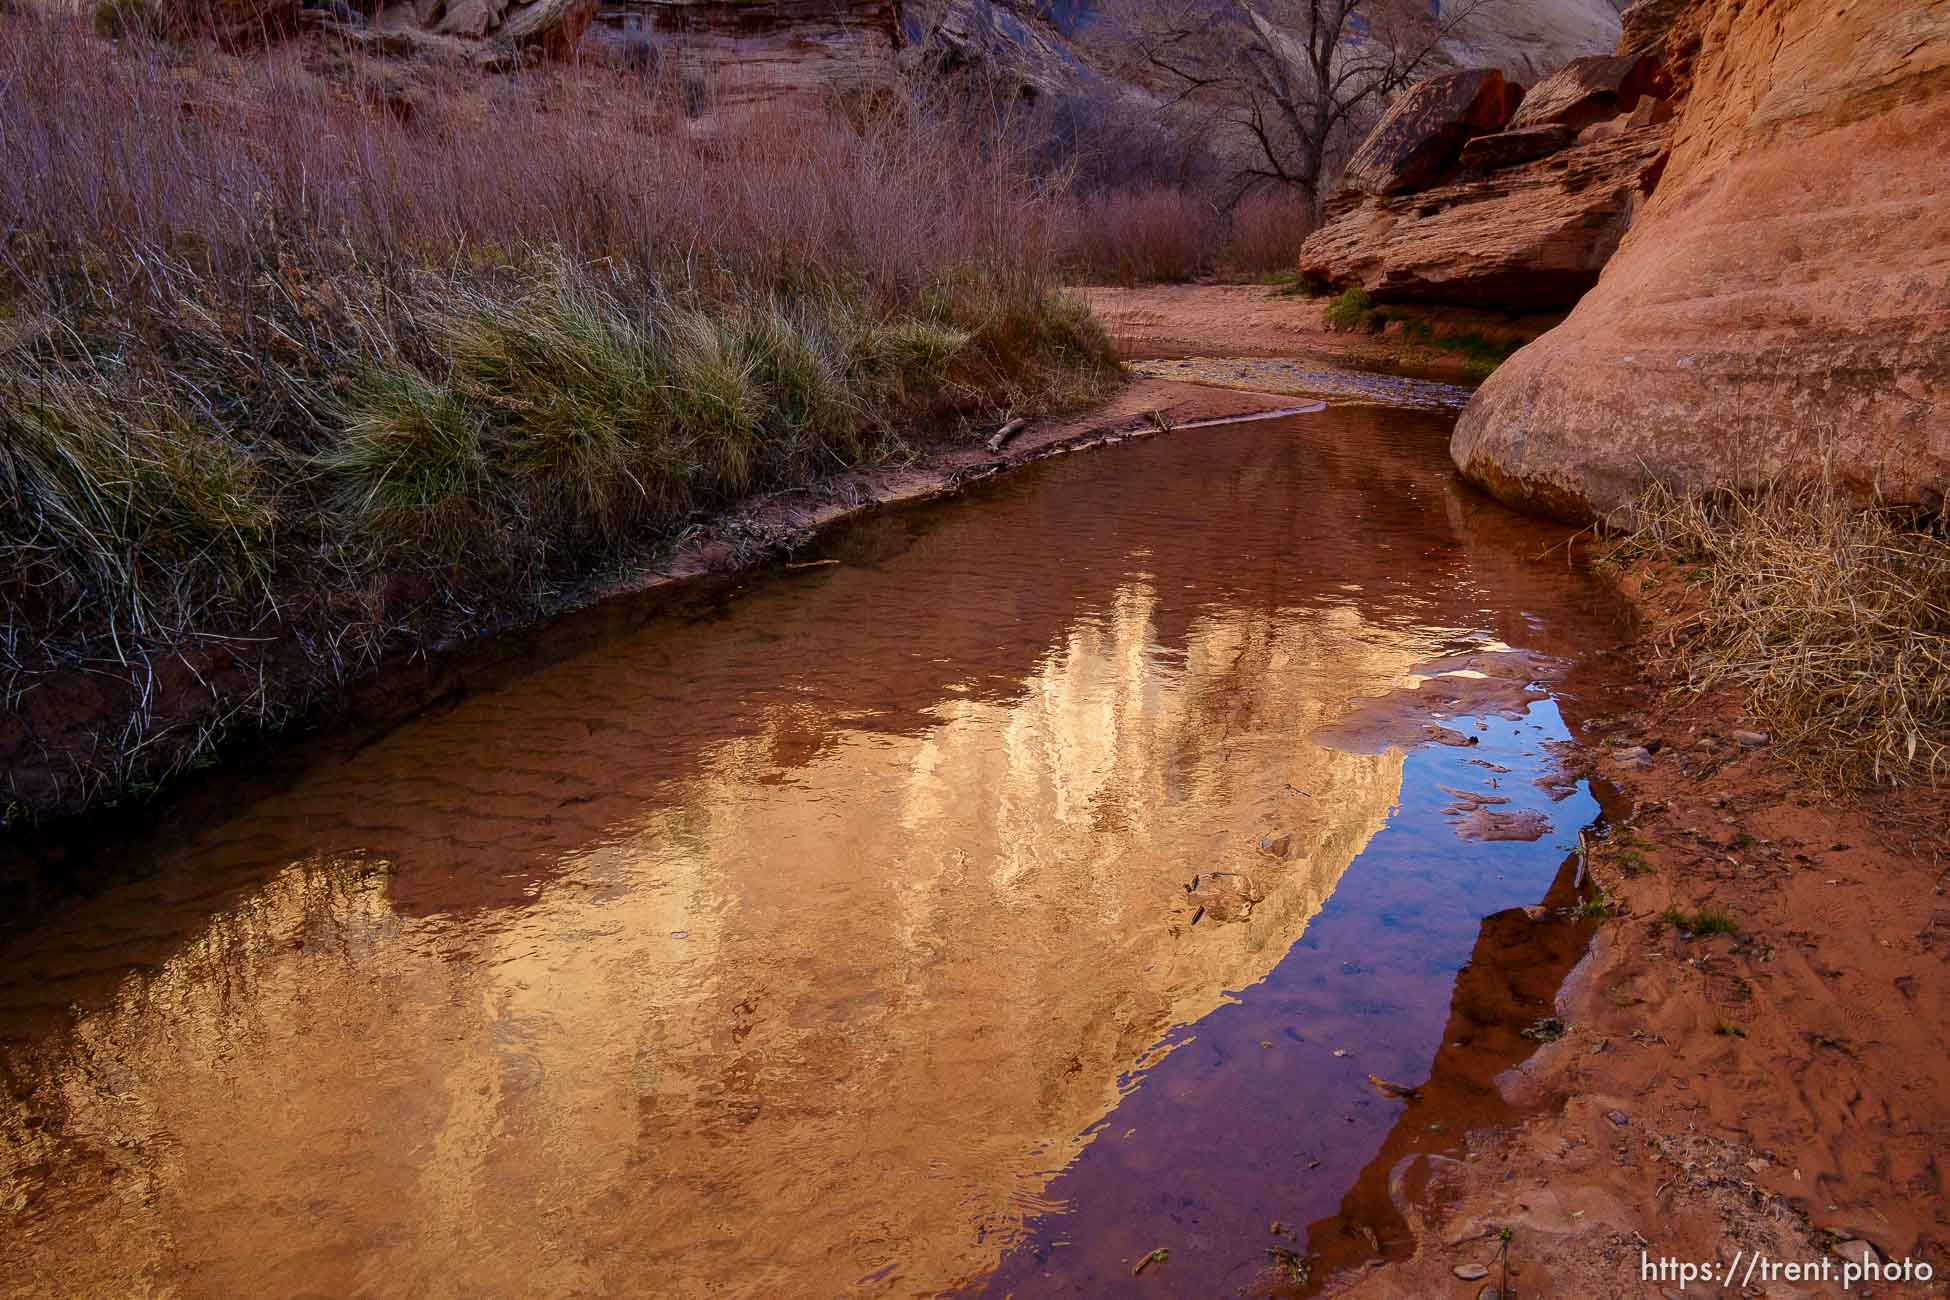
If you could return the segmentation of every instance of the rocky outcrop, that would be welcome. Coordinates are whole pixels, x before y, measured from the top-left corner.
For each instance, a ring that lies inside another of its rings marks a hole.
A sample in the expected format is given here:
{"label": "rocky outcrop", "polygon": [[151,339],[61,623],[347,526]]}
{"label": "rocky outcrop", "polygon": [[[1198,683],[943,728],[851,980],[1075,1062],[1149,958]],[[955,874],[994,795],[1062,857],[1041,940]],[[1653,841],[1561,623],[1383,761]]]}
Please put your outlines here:
{"label": "rocky outcrop", "polygon": [[607,45],[674,77],[684,88],[692,114],[708,126],[766,111],[809,105],[883,84],[893,73],[902,38],[899,0],[633,0],[605,5],[599,15],[598,37]]}
{"label": "rocky outcrop", "polygon": [[1464,143],[1473,136],[1496,131],[1509,121],[1517,99],[1497,69],[1474,69],[1431,76],[1400,93],[1348,162],[1343,183],[1350,190],[1377,196],[1424,188],[1450,169]]}
{"label": "rocky outcrop", "polygon": [[1673,155],[1659,186],[1598,283],[1563,324],[1524,349],[1487,380],[1459,421],[1451,451],[1467,475],[1511,503],[1582,520],[1623,510],[1650,479],[1695,492],[1830,475],[1893,500],[1939,506],[1950,483],[1950,178],[1942,143],[1950,138],[1950,0],[1859,0],[1839,8],[1773,0],[1695,0],[1671,14],[1667,33],[1652,38],[1626,18],[1632,41],[1682,53],[1675,67],[1684,96]]}
{"label": "rocky outcrop", "polygon": [[1672,92],[1671,80],[1655,56],[1592,56],[1573,60],[1533,87],[1509,123],[1512,130],[1554,124],[1568,125],[1576,131],[1630,110],[1646,95],[1661,99]]}
{"label": "rocky outcrop", "polygon": [[1576,140],[1577,132],[1572,126],[1556,123],[1512,128],[1473,139],[1464,144],[1457,162],[1463,171],[1487,172],[1549,155],[1567,147]]}
{"label": "rocky outcrop", "polygon": [[1375,297],[1518,309],[1545,309],[1567,307],[1593,286],[1657,176],[1671,137],[1669,126],[1626,132],[1610,140],[1563,149],[1544,158],[1415,193],[1364,199],[1332,219],[1306,241],[1300,252],[1300,270],[1342,288],[1359,286]]}
{"label": "rocky outcrop", "polygon": [[1001,0],[946,0],[942,3],[903,10],[909,15],[908,34],[919,64],[935,73],[971,72],[997,83],[1011,84],[1030,96],[1057,95],[1076,90],[1098,79],[1096,72],[1081,61],[1064,33],[1044,15]]}

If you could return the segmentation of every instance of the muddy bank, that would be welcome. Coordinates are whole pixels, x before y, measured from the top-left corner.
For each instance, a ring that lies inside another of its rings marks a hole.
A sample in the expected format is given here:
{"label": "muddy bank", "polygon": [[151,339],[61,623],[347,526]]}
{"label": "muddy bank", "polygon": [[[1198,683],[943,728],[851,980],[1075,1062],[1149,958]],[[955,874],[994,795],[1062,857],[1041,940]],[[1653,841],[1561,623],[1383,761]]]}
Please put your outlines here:
{"label": "muddy bank", "polygon": [[1501,1082],[1504,1095],[1542,1106],[1527,1123],[1480,1133],[1437,1190],[1407,1195],[1409,1232],[1362,1275],[1338,1280],[1328,1292],[1367,1297],[1473,1296],[1484,1283],[1461,1281],[1455,1269],[1487,1264],[1490,1284],[1502,1277],[1501,1231],[1507,1228],[1510,1295],[1636,1297],[1681,1294],[1677,1278],[1641,1280],[1641,1252],[1725,1267],[1740,1258],[1832,1262],[1829,1281],[1690,1286],[1683,1294],[1841,1295],[1841,1259],[1923,1260],[1938,1276],[1930,1285],[1857,1284],[1848,1294],[1941,1295],[1950,1254],[1950,1171],[1943,1166],[1950,1121],[1942,1045],[1950,1025],[1950,802],[1939,789],[1837,796],[1814,787],[1726,696],[1693,697],[1660,666],[1655,647],[1679,604],[1673,574],[1640,566],[1618,579],[1646,619],[1632,658],[1646,665],[1633,706],[1590,724],[1600,737],[1583,762],[1618,788],[1629,811],[1603,836],[1587,840],[1589,873],[1612,903],[1557,1005],[1566,1032]]}

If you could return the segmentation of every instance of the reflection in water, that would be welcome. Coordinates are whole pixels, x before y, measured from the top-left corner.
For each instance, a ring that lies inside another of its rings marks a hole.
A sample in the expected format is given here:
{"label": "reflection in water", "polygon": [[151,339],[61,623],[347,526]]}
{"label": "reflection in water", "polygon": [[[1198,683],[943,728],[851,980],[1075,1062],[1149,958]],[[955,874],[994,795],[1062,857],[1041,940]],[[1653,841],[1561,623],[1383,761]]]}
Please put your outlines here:
{"label": "reflection in water", "polygon": [[[1564,565],[1529,560],[1545,537],[1454,486],[1437,417],[1367,409],[1189,434],[1057,464],[956,505],[869,520],[828,543],[840,566],[760,579],[715,616],[621,633],[350,752],[326,752],[296,785],[136,848],[150,870],[39,925],[0,955],[0,1199],[14,1228],[0,1247],[0,1280],[28,1294],[335,1295],[926,1293],[1024,1273],[1057,1222],[1098,1214],[1096,1264],[1115,1268],[1122,1234],[1149,1242],[1157,1209],[1090,1181],[1111,1128],[1160,1097],[1233,1022],[1258,1035],[1251,988],[1321,985],[1282,1011],[1303,1039],[1349,996],[1407,1007],[1439,1028],[1459,960],[1386,917],[1456,912],[1471,936],[1484,899],[1536,900],[1535,845],[1461,846],[1437,810],[1463,752],[1332,749],[1307,738],[1366,700],[1412,685],[1418,663],[1500,641],[1556,658],[1560,701],[1593,691],[1575,649],[1608,634],[1610,614]],[[1230,1183],[1250,1212],[1287,1194],[1243,1152],[1187,1154],[1201,1118],[1262,1098],[1226,1085],[1175,1098],[1181,1131],[1123,1143],[1151,1168]],[[1255,1067],[1286,1092],[1324,1086],[1325,1064],[1271,1052]],[[1520,734],[1556,708],[1480,733],[1511,768],[1537,758]],[[1406,834],[1455,866],[1402,871],[1374,851]],[[1399,1073],[1428,1068],[1430,1035],[1388,1030]],[[1323,983],[1321,957],[1360,942],[1374,971]],[[1321,1171],[1337,1197],[1358,1162]],[[1209,1253],[1258,1257],[1259,1240]]]}

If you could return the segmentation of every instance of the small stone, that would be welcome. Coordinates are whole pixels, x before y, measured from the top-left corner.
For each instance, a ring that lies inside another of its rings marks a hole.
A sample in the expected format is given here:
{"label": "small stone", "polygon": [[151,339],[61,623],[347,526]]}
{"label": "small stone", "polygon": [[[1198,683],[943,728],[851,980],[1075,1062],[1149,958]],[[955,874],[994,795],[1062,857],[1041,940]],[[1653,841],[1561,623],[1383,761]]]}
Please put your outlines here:
{"label": "small stone", "polygon": [[1478,1292],[1476,1300],[1502,1300],[1501,1293],[1495,1285],[1491,1284],[1484,1287]]}
{"label": "small stone", "polygon": [[1764,746],[1770,743],[1770,737],[1768,733],[1749,730],[1734,730],[1731,734],[1733,739],[1740,745],[1748,747],[1757,747]]}
{"label": "small stone", "polygon": [[1642,745],[1616,749],[1613,756],[1619,761],[1630,763],[1649,762],[1651,755],[1651,751]]}
{"label": "small stone", "polygon": [[1488,1274],[1488,1269],[1485,1265],[1471,1263],[1454,1266],[1454,1275],[1463,1281],[1474,1281],[1484,1279]]}
{"label": "small stone", "polygon": [[1628,1126],[1631,1122],[1629,1116],[1620,1110],[1614,1109],[1607,1113],[1607,1119],[1617,1126]]}

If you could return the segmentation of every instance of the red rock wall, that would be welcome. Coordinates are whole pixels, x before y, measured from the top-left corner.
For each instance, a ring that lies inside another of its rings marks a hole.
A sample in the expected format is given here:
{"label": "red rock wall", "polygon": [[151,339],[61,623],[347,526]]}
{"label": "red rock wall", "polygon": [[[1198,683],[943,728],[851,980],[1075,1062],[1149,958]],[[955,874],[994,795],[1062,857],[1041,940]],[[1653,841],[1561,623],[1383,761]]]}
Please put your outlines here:
{"label": "red rock wall", "polygon": [[1814,476],[1828,463],[1848,482],[1896,500],[1940,504],[1950,483],[1950,0],[1692,0],[1672,24],[1675,63],[1684,92],[1673,155],[1656,189],[1594,287],[1563,324],[1521,351],[1487,380],[1458,423],[1451,451],[1467,475],[1512,503],[1582,520],[1627,506],[1649,477],[1692,491]]}

